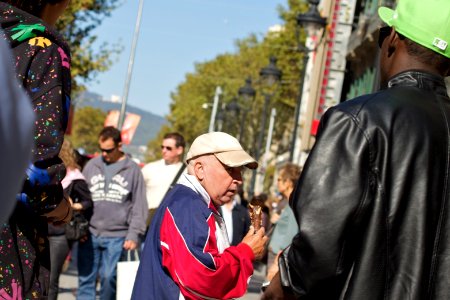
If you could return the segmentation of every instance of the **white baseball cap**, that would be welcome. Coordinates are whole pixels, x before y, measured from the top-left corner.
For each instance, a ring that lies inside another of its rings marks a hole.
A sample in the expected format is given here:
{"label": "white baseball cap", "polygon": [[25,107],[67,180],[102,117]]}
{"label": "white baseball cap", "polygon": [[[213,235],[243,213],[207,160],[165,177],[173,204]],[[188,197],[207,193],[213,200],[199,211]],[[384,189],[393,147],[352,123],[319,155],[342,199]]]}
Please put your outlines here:
{"label": "white baseball cap", "polygon": [[221,132],[210,132],[199,136],[194,140],[186,156],[186,162],[192,159],[203,155],[212,154],[223,164],[230,167],[236,167],[245,166],[250,169],[255,169],[259,166],[255,159],[250,156],[242,147],[237,139],[227,133]]}

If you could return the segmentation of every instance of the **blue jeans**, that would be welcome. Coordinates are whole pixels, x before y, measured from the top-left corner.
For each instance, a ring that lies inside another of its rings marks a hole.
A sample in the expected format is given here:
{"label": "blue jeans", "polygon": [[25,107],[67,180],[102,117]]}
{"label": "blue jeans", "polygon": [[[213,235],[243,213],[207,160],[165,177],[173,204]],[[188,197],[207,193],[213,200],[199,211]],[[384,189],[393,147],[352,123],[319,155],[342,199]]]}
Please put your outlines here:
{"label": "blue jeans", "polygon": [[87,300],[96,299],[96,285],[97,275],[99,275],[101,284],[100,295],[100,299],[105,300],[116,300],[116,274],[117,264],[122,256],[123,250],[124,237],[97,237],[91,234],[86,242],[79,243],[78,254],[78,272],[79,286],[77,295],[77,299],[82,300]]}

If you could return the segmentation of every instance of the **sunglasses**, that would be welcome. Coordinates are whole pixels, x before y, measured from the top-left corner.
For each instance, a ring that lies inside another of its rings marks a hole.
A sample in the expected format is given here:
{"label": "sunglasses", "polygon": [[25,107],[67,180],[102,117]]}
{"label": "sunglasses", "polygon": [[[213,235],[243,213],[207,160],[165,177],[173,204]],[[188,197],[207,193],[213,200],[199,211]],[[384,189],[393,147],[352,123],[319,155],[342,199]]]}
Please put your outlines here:
{"label": "sunglasses", "polygon": [[384,41],[390,34],[392,30],[392,27],[386,26],[379,28],[378,44],[379,48],[382,48],[382,45]]}
{"label": "sunglasses", "polygon": [[99,148],[102,153],[104,152],[108,154],[112,153],[116,148],[116,147],[109,149],[105,149]]}
{"label": "sunglasses", "polygon": [[169,146],[167,146],[161,145],[161,150],[165,149],[169,151],[172,151],[173,148]]}

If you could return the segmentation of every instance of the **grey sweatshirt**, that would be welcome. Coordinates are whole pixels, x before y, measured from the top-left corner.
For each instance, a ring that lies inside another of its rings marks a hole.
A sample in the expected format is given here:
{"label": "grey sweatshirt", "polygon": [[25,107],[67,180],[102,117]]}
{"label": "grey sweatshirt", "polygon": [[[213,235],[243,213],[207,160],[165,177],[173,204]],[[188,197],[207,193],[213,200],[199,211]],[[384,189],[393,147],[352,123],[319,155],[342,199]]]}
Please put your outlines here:
{"label": "grey sweatshirt", "polygon": [[144,234],[146,229],[146,221],[148,213],[148,208],[146,197],[145,185],[141,171],[138,165],[129,158],[125,158],[120,169],[112,176],[110,181],[106,187],[105,181],[105,164],[100,156],[90,160],[84,168],[83,172],[91,192],[94,205],[93,215],[90,221],[90,232],[96,236],[113,237],[125,237],[126,240],[132,240],[138,242],[138,234]]}

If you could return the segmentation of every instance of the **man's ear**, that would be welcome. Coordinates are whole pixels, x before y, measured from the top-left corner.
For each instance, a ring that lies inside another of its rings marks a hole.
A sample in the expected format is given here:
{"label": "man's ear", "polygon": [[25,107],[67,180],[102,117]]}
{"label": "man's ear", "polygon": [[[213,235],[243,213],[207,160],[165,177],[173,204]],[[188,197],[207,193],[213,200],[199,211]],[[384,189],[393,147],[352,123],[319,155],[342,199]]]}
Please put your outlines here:
{"label": "man's ear", "polygon": [[119,142],[117,145],[118,150],[122,152],[122,142]]}
{"label": "man's ear", "polygon": [[176,152],[178,156],[182,155],[182,154],[184,150],[184,148],[180,146],[181,147],[175,147]]}
{"label": "man's ear", "polygon": [[387,37],[388,41],[388,56],[392,56],[398,47],[399,46],[398,43],[400,43],[400,38],[398,34],[395,30],[395,28],[394,27],[391,31],[390,35]]}
{"label": "man's ear", "polygon": [[200,182],[205,178],[205,172],[203,164],[200,161],[196,161],[194,165],[194,171],[195,175]]}

